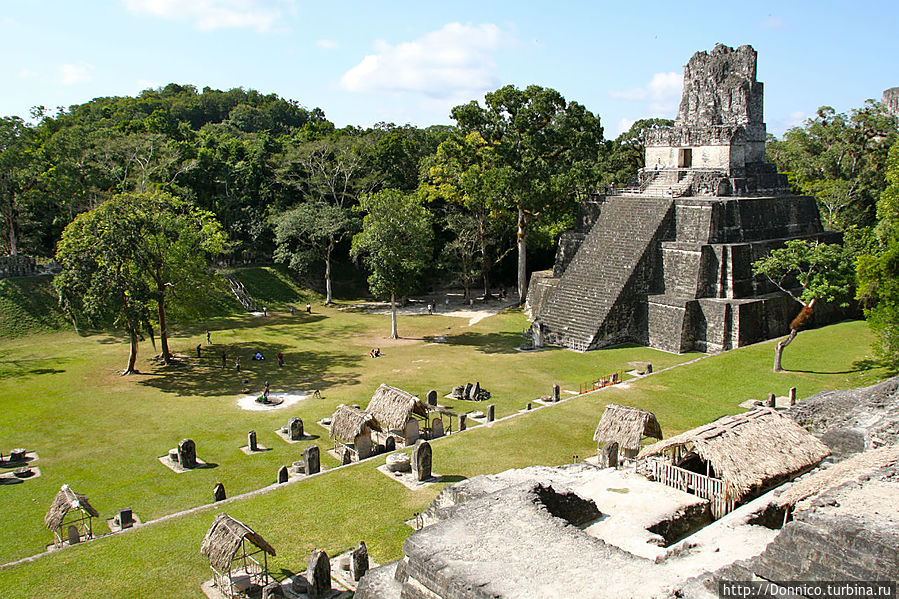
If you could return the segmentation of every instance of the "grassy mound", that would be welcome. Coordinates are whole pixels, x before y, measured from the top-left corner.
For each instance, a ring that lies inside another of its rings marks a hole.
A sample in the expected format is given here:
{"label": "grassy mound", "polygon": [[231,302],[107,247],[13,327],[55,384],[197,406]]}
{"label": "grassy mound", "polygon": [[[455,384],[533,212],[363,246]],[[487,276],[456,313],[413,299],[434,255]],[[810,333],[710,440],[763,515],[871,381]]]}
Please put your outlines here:
{"label": "grassy mound", "polygon": [[59,308],[56,294],[52,284],[52,277],[48,275],[17,277],[0,280],[0,338],[16,338],[35,333],[53,332],[70,328],[71,324]]}
{"label": "grassy mound", "polygon": [[260,308],[264,306],[269,308],[282,309],[292,304],[296,306],[318,299],[317,295],[303,288],[296,280],[290,271],[283,265],[248,267],[222,273],[233,277],[243,284],[250,298],[256,301]]}

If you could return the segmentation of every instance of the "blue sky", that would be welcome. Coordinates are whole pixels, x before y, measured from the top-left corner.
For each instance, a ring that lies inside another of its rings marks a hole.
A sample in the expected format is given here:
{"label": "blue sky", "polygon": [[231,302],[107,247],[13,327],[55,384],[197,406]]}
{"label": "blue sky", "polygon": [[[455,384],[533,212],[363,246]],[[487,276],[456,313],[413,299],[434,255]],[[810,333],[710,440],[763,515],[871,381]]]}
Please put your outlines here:
{"label": "blue sky", "polygon": [[452,123],[448,109],[506,84],[551,86],[601,117],[607,137],[614,137],[635,119],[653,116],[674,117],[679,102],[682,67],[696,50],[711,50],[716,43],[752,45],[759,53],[758,78],[765,83],[765,113],[768,130],[778,135],[827,104],[842,112],[862,105],[866,98],[880,99],[883,89],[899,85],[899,3],[883,1],[827,2],[640,2],[484,0],[427,1],[181,0],[0,0],[0,115],[27,115],[32,105],[67,106],[99,96],[131,95],[172,82],[223,89],[245,87],[295,100],[307,107],[320,107],[336,125],[369,126],[380,121],[421,126]]}

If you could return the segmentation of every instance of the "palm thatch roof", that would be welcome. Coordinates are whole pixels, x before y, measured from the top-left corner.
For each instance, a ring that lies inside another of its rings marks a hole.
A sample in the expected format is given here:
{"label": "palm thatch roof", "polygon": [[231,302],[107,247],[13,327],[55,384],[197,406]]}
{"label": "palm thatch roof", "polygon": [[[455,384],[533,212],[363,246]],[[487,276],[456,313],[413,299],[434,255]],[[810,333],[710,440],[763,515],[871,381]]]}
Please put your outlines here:
{"label": "palm thatch roof", "polygon": [[216,517],[206,534],[203,540],[200,551],[209,561],[213,568],[220,572],[225,572],[229,570],[234,557],[244,539],[248,540],[254,545],[272,556],[276,555],[275,549],[257,533],[244,524],[224,513],[220,513]]}
{"label": "palm thatch roof", "polygon": [[380,424],[388,429],[402,429],[412,414],[427,417],[428,412],[431,407],[412,394],[398,388],[381,384],[374,394],[366,410],[369,414],[373,415]]}
{"label": "palm thatch roof", "polygon": [[82,510],[93,517],[98,517],[99,513],[91,506],[86,495],[80,494],[73,491],[69,486],[64,484],[56,496],[49,510],[45,516],[45,525],[50,530],[54,530],[60,527],[69,511],[73,509],[78,509]]}
{"label": "palm thatch roof", "polygon": [[609,403],[597,426],[593,439],[599,443],[617,442],[620,449],[638,450],[643,436],[662,439],[662,432],[655,415],[651,412],[633,407]]}
{"label": "palm thatch roof", "polygon": [[366,427],[373,430],[381,431],[382,428],[374,416],[351,406],[340,405],[333,414],[330,429],[330,437],[335,438],[345,443],[353,443],[357,436],[361,434]]}
{"label": "palm thatch roof", "polygon": [[788,417],[780,414],[772,408],[760,407],[742,414],[723,417],[713,422],[643,448],[637,459],[660,454],[669,449],[679,447],[686,451],[692,451],[711,464],[717,476],[728,484],[739,498],[755,487],[760,487],[771,481],[801,473],[813,467],[830,454],[828,447]]}
{"label": "palm thatch roof", "polygon": [[848,482],[858,479],[884,467],[899,463],[899,445],[888,445],[875,450],[863,452],[811,474],[797,481],[788,489],[778,497],[777,502],[780,506],[791,506]]}

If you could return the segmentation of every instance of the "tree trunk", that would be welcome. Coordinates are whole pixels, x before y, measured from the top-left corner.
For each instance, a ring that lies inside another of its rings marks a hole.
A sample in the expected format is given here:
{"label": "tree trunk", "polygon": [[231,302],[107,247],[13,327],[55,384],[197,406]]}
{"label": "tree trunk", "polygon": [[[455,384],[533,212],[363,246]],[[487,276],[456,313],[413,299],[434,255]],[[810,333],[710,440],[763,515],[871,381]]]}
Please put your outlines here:
{"label": "tree trunk", "polygon": [[517,236],[518,258],[518,264],[517,283],[520,305],[524,303],[526,296],[527,289],[526,266],[526,242],[527,226],[525,213],[520,206],[518,209],[518,225]]}
{"label": "tree trunk", "polygon": [[782,353],[785,347],[790,344],[797,335],[799,331],[796,329],[792,329],[790,334],[785,338],[778,342],[775,349],[774,367],[773,368],[774,372],[783,372],[782,363]]}
{"label": "tree trunk", "polygon": [[485,302],[491,299],[490,288],[490,271],[491,263],[487,248],[486,236],[482,229],[480,232],[480,241],[482,257],[482,271],[484,287],[484,300]]}
{"label": "tree trunk", "polygon": [[334,244],[333,239],[329,239],[328,247],[327,247],[325,259],[325,272],[326,294],[326,298],[325,305],[330,305],[332,301],[331,272],[331,255]]}
{"label": "tree trunk", "polygon": [[168,344],[166,316],[165,299],[165,284],[158,285],[159,297],[157,302],[159,326],[160,328],[161,352],[163,363],[167,365],[171,364],[171,355]]}
{"label": "tree trunk", "polygon": [[131,329],[130,334],[130,350],[128,364],[126,368],[122,373],[122,376],[128,375],[137,372],[135,367],[138,347],[138,335],[136,330]]}
{"label": "tree trunk", "polygon": [[397,322],[397,317],[395,295],[391,293],[391,316],[392,320],[391,327],[391,337],[394,339],[398,339]]}
{"label": "tree trunk", "polygon": [[18,249],[17,245],[18,237],[18,212],[13,199],[13,205],[11,205],[8,217],[8,233],[9,253],[12,257],[18,255]]}

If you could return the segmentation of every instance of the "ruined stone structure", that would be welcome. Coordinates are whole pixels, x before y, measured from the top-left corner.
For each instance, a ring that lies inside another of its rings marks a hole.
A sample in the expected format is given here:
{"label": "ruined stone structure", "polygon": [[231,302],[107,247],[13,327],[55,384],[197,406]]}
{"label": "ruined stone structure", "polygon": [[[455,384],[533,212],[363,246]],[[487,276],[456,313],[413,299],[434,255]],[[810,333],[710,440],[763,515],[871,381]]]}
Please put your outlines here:
{"label": "ruined stone structure", "polygon": [[[527,299],[533,321],[532,338],[582,351],[633,341],[672,352],[727,350],[787,333],[798,306],[766,280],[752,275],[751,263],[791,239],[818,239],[831,243],[840,241],[839,234],[823,232],[814,198],[789,195],[786,177],[765,161],[766,128],[763,119],[763,85],[756,80],[756,53],[749,45],[734,49],[718,44],[711,53],[697,52],[685,67],[683,97],[674,127],[649,130],[646,142],[646,164],[639,174],[639,185],[594,197],[583,204],[577,228],[562,235],[553,271],[533,273]],[[815,311],[818,325],[833,316],[826,309]]]}
{"label": "ruined stone structure", "polygon": [[882,102],[887,111],[896,116],[899,116],[899,87],[893,87],[884,91],[882,97]]}
{"label": "ruined stone structure", "polygon": [[6,256],[0,256],[0,279],[17,276],[30,276],[36,274],[36,266],[34,258],[22,255],[8,255]]}

